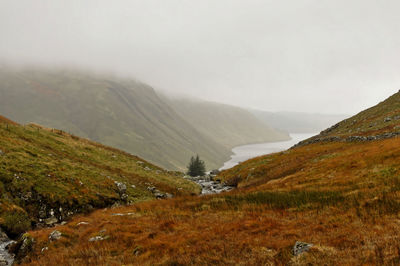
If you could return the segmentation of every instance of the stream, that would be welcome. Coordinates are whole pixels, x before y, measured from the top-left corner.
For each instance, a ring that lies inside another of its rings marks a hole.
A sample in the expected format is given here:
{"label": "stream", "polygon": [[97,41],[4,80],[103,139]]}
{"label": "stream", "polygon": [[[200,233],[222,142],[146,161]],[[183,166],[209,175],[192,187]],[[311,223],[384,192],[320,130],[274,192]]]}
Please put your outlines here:
{"label": "stream", "polygon": [[15,241],[9,240],[9,239],[5,237],[1,237],[1,231],[0,234],[0,266],[11,265],[12,265],[14,260],[14,256],[8,253],[7,249],[5,248],[10,244],[14,242]]}
{"label": "stream", "polygon": [[[229,169],[242,162],[254,157],[282,151],[288,149],[296,144],[301,141],[309,138],[317,134],[312,133],[308,133],[302,134],[290,133],[291,140],[285,141],[264,143],[238,146],[232,149],[232,151],[234,154],[229,161],[225,162],[224,166],[219,169],[220,170]],[[193,177],[189,176],[184,177],[198,184],[202,187],[201,195],[217,194],[222,192],[229,191],[233,189],[233,187],[225,185],[213,179],[216,175],[208,173],[204,176]]]}

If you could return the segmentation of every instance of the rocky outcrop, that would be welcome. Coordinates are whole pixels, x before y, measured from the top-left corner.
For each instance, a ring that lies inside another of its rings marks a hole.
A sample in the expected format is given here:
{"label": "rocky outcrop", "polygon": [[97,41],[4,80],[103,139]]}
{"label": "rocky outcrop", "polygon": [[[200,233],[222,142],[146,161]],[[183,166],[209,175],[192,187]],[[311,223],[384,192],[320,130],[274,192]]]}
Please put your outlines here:
{"label": "rocky outcrop", "polygon": [[17,262],[21,261],[24,257],[26,257],[29,252],[33,249],[33,246],[35,242],[34,238],[29,234],[25,233],[18,241],[10,245],[9,249],[10,253],[11,253],[15,254],[15,258]]}
{"label": "rocky outcrop", "polygon": [[122,183],[123,182],[114,181],[115,185],[117,186],[118,192],[122,201],[125,202],[128,200],[128,195],[126,194],[127,188],[126,184]]}

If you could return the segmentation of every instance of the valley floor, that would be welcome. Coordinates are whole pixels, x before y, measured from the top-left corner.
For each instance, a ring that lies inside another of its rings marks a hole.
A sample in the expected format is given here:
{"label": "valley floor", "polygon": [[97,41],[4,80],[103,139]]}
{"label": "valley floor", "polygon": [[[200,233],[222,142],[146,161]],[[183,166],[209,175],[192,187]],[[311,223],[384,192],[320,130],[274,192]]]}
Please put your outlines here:
{"label": "valley floor", "polygon": [[[399,200],[400,186],[400,137],[378,141],[355,143],[321,143],[300,147],[283,152],[255,158],[222,173],[219,178],[238,187],[235,191],[202,197],[184,196],[178,198],[141,203],[130,206],[96,211],[87,216],[76,216],[67,225],[29,232],[36,241],[32,252],[22,263],[32,265],[232,265],[351,265],[398,265],[400,261],[400,204]],[[297,240],[314,244],[310,251],[294,257],[291,249]],[[49,241],[49,236],[55,229],[63,234],[59,240]]]}

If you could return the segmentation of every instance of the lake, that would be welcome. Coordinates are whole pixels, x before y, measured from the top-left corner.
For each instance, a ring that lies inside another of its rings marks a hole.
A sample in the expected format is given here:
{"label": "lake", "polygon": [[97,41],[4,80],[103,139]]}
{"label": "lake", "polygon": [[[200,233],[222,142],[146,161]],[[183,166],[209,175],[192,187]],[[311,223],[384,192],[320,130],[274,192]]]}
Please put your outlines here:
{"label": "lake", "polygon": [[303,140],[307,139],[318,134],[319,133],[291,133],[290,136],[292,139],[287,141],[271,142],[238,146],[232,149],[233,154],[230,160],[224,163],[224,166],[219,169],[222,170],[231,168],[239,163],[247,160],[254,157],[267,154],[274,153],[286,150]]}

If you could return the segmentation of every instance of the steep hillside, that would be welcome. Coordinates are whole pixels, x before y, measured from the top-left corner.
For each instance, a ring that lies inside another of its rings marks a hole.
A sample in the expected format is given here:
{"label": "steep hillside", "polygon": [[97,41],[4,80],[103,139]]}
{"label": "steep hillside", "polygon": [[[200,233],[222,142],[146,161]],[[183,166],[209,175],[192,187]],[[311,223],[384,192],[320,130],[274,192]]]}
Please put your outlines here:
{"label": "steep hillside", "polygon": [[48,127],[56,128],[136,154],[169,169],[184,169],[189,159],[193,154],[198,153],[206,162],[209,169],[219,167],[229,158],[231,151],[222,145],[202,134],[179,115],[163,101],[158,96],[151,87],[133,80],[125,80],[70,71],[43,71],[33,70],[15,71],[4,68],[0,70],[0,113],[18,122],[23,123],[35,122]]}
{"label": "steep hillside", "polygon": [[[180,198],[166,201],[140,204],[115,210],[98,211],[88,216],[77,217],[66,225],[56,228],[66,236],[53,243],[48,240],[49,235],[54,229],[36,231],[30,233],[37,241],[34,251],[25,261],[31,265],[49,265],[53,263],[81,265],[118,264],[147,265],[157,264],[234,265],[321,265],[397,265],[400,261],[400,255],[397,251],[400,247],[399,225],[400,203],[399,195],[400,189],[400,138],[366,143],[356,143],[315,144],[298,148],[288,154],[282,153],[252,160],[224,173],[223,177],[245,174],[251,181],[241,181],[241,189],[225,194],[196,198]],[[311,251],[298,256],[293,256],[292,249],[297,240],[315,244]],[[106,241],[91,242],[87,240],[102,234],[109,237]],[[87,226],[77,226],[82,222],[88,222]],[[49,248],[44,253],[40,253],[45,246]],[[120,213],[125,216],[113,216],[113,213]]]}
{"label": "steep hillside", "polygon": [[[287,151],[251,159],[221,173],[218,178],[232,184],[237,185],[238,189],[224,194],[201,197],[184,197],[160,202],[142,203],[116,210],[97,211],[88,216],[77,217],[68,224],[57,228],[63,235],[57,242],[50,242],[48,237],[52,229],[30,232],[37,241],[33,251],[24,262],[36,265],[66,264],[83,265],[116,264],[149,265],[157,264],[166,265],[333,265],[398,265],[400,261],[400,222],[400,139],[394,135],[386,135],[386,138],[363,141],[327,141],[302,145]],[[377,121],[377,127],[367,134],[390,134],[400,125],[400,121],[393,119],[400,110],[397,99],[399,95],[395,95],[387,101],[358,115],[355,119],[362,119],[365,123],[347,127],[348,120],[343,122],[330,132],[338,134],[359,128],[369,128],[371,121]],[[294,253],[293,247],[297,241],[314,244],[309,250],[299,255]],[[87,241],[92,237],[101,235],[104,240],[93,242]],[[82,221],[87,222],[85,226],[78,226]],[[116,211],[122,215],[113,216]]]}
{"label": "steep hillside", "polygon": [[400,135],[400,91],[379,104],[364,111],[363,111],[356,115],[338,123],[323,131],[320,134],[313,137],[300,143],[302,145],[319,142],[342,141],[346,142],[361,141],[367,141],[376,140],[395,137]]}
{"label": "steep hillside", "polygon": [[222,104],[189,99],[171,99],[170,104],[179,114],[203,134],[217,142],[224,145],[226,148],[231,149],[235,146],[254,143],[286,140],[290,139],[287,133],[270,128],[247,111],[241,108]]}
{"label": "steep hillside", "polygon": [[165,197],[169,194],[178,195],[196,194],[200,192],[200,188],[195,184],[185,180],[178,174],[164,170],[140,158],[112,148],[71,135],[59,130],[47,129],[37,125],[20,125],[0,116],[0,226],[13,236],[27,229],[32,225],[46,224],[50,225],[64,220],[76,213],[89,211],[95,208],[105,207],[117,203],[133,203],[161,197]]}
{"label": "steep hillside", "polygon": [[253,114],[260,120],[264,122],[271,127],[280,129],[292,133],[314,133],[319,132],[324,129],[348,117],[344,115],[315,114],[308,113],[284,112],[270,112],[253,109],[248,110]]}

